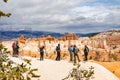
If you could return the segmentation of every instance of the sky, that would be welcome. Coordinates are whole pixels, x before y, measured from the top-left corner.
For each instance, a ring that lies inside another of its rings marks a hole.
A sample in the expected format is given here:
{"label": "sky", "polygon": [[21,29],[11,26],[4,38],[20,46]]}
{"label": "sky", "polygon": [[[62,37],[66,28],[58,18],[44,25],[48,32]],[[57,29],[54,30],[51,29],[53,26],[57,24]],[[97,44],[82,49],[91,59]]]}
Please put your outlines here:
{"label": "sky", "polygon": [[7,4],[0,0],[0,10],[12,13],[12,16],[8,18],[9,17],[1,17],[0,20],[0,29],[15,30],[23,30],[42,31],[48,31],[66,33],[64,32],[77,33],[88,33],[104,31],[116,29],[120,29],[120,0],[16,0],[18,1],[13,0],[9,0]]}

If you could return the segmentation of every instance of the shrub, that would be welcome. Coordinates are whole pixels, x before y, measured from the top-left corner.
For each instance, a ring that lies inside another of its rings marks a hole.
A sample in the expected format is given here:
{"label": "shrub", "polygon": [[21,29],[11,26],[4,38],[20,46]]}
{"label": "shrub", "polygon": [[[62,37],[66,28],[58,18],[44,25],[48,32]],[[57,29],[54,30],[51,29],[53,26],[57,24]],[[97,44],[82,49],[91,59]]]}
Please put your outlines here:
{"label": "shrub", "polygon": [[[1,10],[0,11],[0,19],[3,15],[4,18],[5,16],[10,17],[11,15],[11,13],[6,13]],[[3,0],[3,2],[7,3],[8,0]]]}
{"label": "shrub", "polygon": [[91,66],[89,69],[90,70],[84,70],[80,69],[80,64],[78,64],[76,68],[73,68],[67,76],[63,79],[61,80],[88,80],[95,77],[93,77],[94,73],[94,67]]}
{"label": "shrub", "polygon": [[118,61],[117,55],[115,54],[110,54],[109,52],[108,57],[109,60],[107,61]]}
{"label": "shrub", "polygon": [[30,64],[31,61],[27,59],[25,59],[23,60],[27,63],[18,64],[9,59],[8,54],[9,53],[5,47],[4,49],[4,47],[1,43],[0,46],[0,80],[31,80],[31,78],[39,78],[40,76],[41,75],[37,75],[33,72],[36,71],[37,71],[37,69],[33,69],[30,67],[31,63]]}
{"label": "shrub", "polygon": [[94,60],[99,61],[100,57],[100,54],[97,50]]}

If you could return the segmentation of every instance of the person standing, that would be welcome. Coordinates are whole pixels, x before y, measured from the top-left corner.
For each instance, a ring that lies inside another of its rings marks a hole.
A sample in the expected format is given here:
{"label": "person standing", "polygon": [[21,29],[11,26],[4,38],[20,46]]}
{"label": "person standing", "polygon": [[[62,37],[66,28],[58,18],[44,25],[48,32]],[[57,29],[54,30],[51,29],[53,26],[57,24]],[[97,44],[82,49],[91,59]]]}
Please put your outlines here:
{"label": "person standing", "polygon": [[88,59],[89,47],[88,49],[87,45],[85,45],[84,52],[84,57],[85,57],[84,61],[87,61]]}
{"label": "person standing", "polygon": [[57,54],[56,61],[60,61],[61,56],[60,51],[61,51],[60,46],[60,44],[58,44],[58,47],[57,45],[56,50]]}
{"label": "person standing", "polygon": [[17,40],[14,47],[15,49],[15,57],[18,57],[19,53],[19,47],[18,42]]}
{"label": "person standing", "polygon": [[12,46],[13,52],[12,54],[14,58],[15,55],[15,42],[13,42]]}
{"label": "person standing", "polygon": [[78,60],[79,63],[80,61],[78,54],[79,50],[76,46],[75,44],[73,48],[74,58],[74,63],[76,63],[76,56]]}
{"label": "person standing", "polygon": [[70,61],[73,61],[73,46],[71,45],[68,49],[68,50],[70,54]]}
{"label": "person standing", "polygon": [[43,61],[44,59],[44,46],[40,47],[40,61]]}

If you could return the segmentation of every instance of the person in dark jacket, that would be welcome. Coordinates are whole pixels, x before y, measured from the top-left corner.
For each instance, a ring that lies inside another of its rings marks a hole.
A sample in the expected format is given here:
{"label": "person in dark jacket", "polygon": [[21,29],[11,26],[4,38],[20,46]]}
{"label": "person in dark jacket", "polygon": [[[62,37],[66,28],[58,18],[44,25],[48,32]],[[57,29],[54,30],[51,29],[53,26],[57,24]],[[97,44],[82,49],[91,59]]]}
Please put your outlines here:
{"label": "person in dark jacket", "polygon": [[73,48],[74,58],[74,63],[76,63],[76,56],[78,60],[79,63],[80,61],[78,54],[79,50],[76,46],[75,44]]}
{"label": "person in dark jacket", "polygon": [[57,58],[56,56],[56,61],[60,61],[61,57],[60,50],[61,52],[60,45],[59,43],[57,47],[56,46]]}
{"label": "person in dark jacket", "polygon": [[44,59],[44,46],[40,47],[40,61],[43,61]]}
{"label": "person in dark jacket", "polygon": [[18,57],[19,53],[19,49],[18,40],[16,43],[16,54]]}
{"label": "person in dark jacket", "polygon": [[86,44],[84,50],[84,54],[85,58],[84,61],[87,61],[88,59],[89,48],[88,48]]}

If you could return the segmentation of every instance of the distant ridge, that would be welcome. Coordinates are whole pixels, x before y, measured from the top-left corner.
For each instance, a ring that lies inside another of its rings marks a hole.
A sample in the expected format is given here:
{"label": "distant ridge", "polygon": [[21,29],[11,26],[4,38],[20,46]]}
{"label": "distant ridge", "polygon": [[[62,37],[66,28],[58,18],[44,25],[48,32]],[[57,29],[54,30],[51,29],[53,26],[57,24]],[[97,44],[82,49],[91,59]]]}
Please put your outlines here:
{"label": "distant ridge", "polygon": [[64,34],[52,32],[40,31],[29,31],[24,30],[20,31],[0,31],[0,40],[7,40],[16,39],[20,37],[21,34],[22,36],[22,33],[25,37],[26,38],[36,38],[41,36],[42,35],[46,35],[44,36],[48,35],[55,36],[53,37],[59,38],[59,37],[64,35]]}
{"label": "distant ridge", "polygon": [[110,30],[102,32],[101,32],[98,34],[93,37],[95,37],[104,38],[108,36],[111,36],[120,34],[120,30]]}
{"label": "distant ridge", "polygon": [[[42,35],[46,35],[44,36],[50,35],[57,38],[61,38],[60,37],[65,35],[69,33],[58,33],[54,32],[42,31],[33,31],[29,30],[31,31],[27,30],[23,30],[19,31],[0,31],[0,40],[7,40],[18,39],[22,33],[25,37],[26,38],[36,38],[41,36]],[[82,37],[91,36],[98,34],[99,33],[88,33],[84,34],[80,33],[75,33],[78,37]]]}

